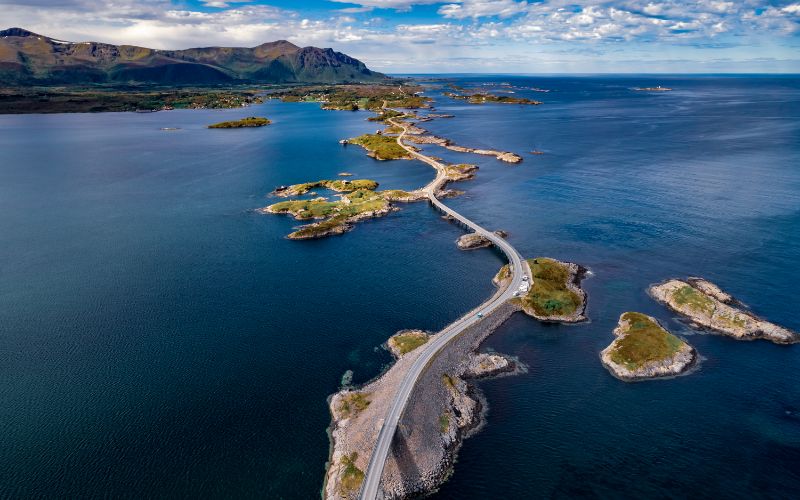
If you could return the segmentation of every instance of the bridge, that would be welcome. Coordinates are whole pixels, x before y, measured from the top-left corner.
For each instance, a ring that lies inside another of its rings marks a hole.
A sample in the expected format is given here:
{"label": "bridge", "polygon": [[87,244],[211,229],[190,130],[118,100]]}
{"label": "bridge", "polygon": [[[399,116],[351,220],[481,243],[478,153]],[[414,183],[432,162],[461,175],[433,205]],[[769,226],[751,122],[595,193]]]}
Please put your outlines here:
{"label": "bridge", "polygon": [[[407,151],[411,156],[432,166],[437,172],[436,178],[420,190],[436,208],[490,241],[505,254],[510,265],[512,278],[511,283],[478,307],[447,326],[420,349],[424,349],[412,365],[399,386],[397,392],[384,420],[371,456],[360,491],[360,500],[376,500],[381,491],[380,484],[385,464],[401,417],[418,380],[432,359],[454,339],[468,328],[476,324],[510,299],[522,283],[524,275],[531,279],[529,268],[515,248],[504,239],[493,232],[485,229],[461,214],[442,203],[437,197],[437,192],[448,182],[445,165],[405,144],[403,140],[408,132],[409,124],[388,119],[388,123],[403,129],[402,133],[397,137],[397,143]],[[384,109],[388,109],[384,103]]]}

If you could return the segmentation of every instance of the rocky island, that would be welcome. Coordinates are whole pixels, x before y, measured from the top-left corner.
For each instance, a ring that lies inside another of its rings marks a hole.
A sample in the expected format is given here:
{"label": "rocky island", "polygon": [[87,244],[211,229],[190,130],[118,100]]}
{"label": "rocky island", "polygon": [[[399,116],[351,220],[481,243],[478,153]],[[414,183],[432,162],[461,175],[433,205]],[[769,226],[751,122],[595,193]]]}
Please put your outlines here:
{"label": "rocky island", "polygon": [[625,381],[632,381],[679,375],[696,364],[697,356],[695,349],[686,342],[665,330],[654,318],[637,312],[625,312],[619,319],[618,325],[614,332],[617,337],[608,347],[601,352],[601,362],[616,377]]}
{"label": "rocky island", "polygon": [[214,124],[208,126],[208,128],[213,129],[245,128],[256,127],[262,127],[270,124],[272,122],[268,119],[263,117],[247,117],[239,120],[229,121],[225,121]]}
{"label": "rocky island", "polygon": [[457,242],[458,248],[462,250],[469,250],[488,247],[492,246],[492,242],[488,238],[476,233],[471,233],[460,236]]}
{"label": "rocky island", "polygon": [[403,148],[398,144],[396,138],[391,136],[375,134],[365,134],[358,137],[345,140],[342,144],[353,144],[361,146],[368,151],[368,155],[380,161],[399,159],[412,159],[411,155]]}
{"label": "rocky island", "polygon": [[650,287],[649,292],[658,301],[687,318],[694,324],[739,340],[766,339],[778,344],[800,343],[800,335],[792,331],[764,320],[741,308],[741,304],[714,284],[700,278],[690,278],[685,281],[674,279]]}
{"label": "rocky island", "polygon": [[[541,321],[572,323],[585,321],[586,294],[580,287],[580,283],[586,274],[587,270],[578,264],[559,261],[551,258],[539,257],[526,261],[530,269],[533,279],[526,294],[520,293],[518,297],[512,300],[527,314]],[[493,280],[496,286],[501,286],[511,278],[509,269],[507,265],[502,267]]]}
{"label": "rocky island", "polygon": [[504,104],[538,105],[542,105],[542,102],[525,98],[506,96],[499,96],[489,93],[481,92],[470,94],[449,92],[444,95],[454,99],[464,100],[471,104],[497,103]]}
{"label": "rocky island", "polygon": [[310,239],[342,234],[352,229],[354,223],[365,219],[384,216],[394,209],[392,202],[409,202],[424,199],[422,193],[397,190],[374,191],[378,183],[370,180],[357,180],[353,181],[338,180],[334,181],[320,181],[279,188],[275,191],[278,196],[292,196],[305,193],[313,187],[319,187],[342,192],[338,200],[332,201],[324,197],[283,201],[258,210],[266,214],[291,214],[298,220],[308,220],[321,219],[320,221],[305,225],[288,235],[288,239]]}

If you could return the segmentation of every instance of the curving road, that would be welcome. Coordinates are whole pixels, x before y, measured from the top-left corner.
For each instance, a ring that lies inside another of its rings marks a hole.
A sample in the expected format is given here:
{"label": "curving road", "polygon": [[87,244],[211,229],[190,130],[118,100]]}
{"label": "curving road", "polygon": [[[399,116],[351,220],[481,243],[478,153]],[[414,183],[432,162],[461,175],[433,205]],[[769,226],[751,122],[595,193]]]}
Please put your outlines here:
{"label": "curving road", "polygon": [[436,169],[437,175],[433,181],[420,190],[437,208],[488,239],[506,255],[511,266],[512,278],[511,283],[475,309],[446,327],[425,344],[421,353],[412,365],[400,385],[384,420],[369,462],[359,496],[363,500],[376,500],[381,490],[380,485],[383,471],[399,421],[418,380],[431,360],[452,340],[469,327],[477,323],[511,298],[515,290],[519,288],[525,275],[531,278],[529,269],[516,249],[505,240],[494,233],[483,228],[469,219],[443,204],[436,196],[437,191],[442,188],[447,181],[445,165],[416,151],[402,142],[408,131],[408,125],[389,118],[388,122],[404,130],[397,138],[397,143],[415,158],[427,163]]}

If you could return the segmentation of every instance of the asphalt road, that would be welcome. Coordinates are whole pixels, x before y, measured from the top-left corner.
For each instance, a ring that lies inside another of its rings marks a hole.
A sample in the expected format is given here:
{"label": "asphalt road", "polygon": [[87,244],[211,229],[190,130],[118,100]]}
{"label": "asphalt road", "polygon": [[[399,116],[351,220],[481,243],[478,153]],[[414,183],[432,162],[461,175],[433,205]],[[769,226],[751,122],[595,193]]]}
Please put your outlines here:
{"label": "asphalt road", "polygon": [[488,316],[497,308],[513,297],[513,293],[520,287],[524,276],[529,272],[527,266],[523,264],[523,259],[514,247],[503,238],[484,228],[443,204],[436,196],[436,192],[446,184],[445,166],[432,158],[419,153],[402,143],[409,127],[393,120],[388,120],[391,124],[403,128],[403,132],[397,137],[397,142],[415,158],[425,162],[437,169],[437,178],[421,190],[437,208],[488,239],[505,254],[511,266],[512,278],[511,283],[503,290],[476,308],[449,325],[425,344],[419,357],[414,362],[399,386],[397,392],[384,420],[371,456],[360,493],[361,500],[375,500],[381,492],[380,483],[384,468],[398,424],[418,380],[431,360],[454,339],[466,329]]}

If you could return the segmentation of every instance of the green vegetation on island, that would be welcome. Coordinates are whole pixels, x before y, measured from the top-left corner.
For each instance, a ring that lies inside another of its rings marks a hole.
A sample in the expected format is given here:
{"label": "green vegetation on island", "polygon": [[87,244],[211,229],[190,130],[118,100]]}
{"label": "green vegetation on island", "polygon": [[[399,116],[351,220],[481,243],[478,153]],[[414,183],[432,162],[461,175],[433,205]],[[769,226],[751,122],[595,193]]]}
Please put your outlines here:
{"label": "green vegetation on island", "polygon": [[344,498],[348,498],[352,495],[358,492],[365,477],[364,472],[355,465],[358,456],[358,452],[352,452],[351,454],[342,456],[342,470],[340,482],[340,492]]}
{"label": "green vegetation on island", "polygon": [[247,128],[262,127],[270,124],[272,122],[268,119],[263,117],[248,117],[237,120],[220,122],[215,124],[209,125],[208,128],[213,129]]}
{"label": "green vegetation on island", "polygon": [[388,345],[392,353],[399,357],[408,353],[414,350],[428,342],[429,336],[425,332],[414,330],[409,331],[403,331],[391,337],[388,341]]}
{"label": "green vegetation on island", "polygon": [[751,312],[740,308],[741,304],[714,284],[700,278],[690,278],[685,281],[674,279],[650,287],[649,291],[654,298],[679,313],[687,317],[696,324],[740,340],[766,339],[781,344],[800,343],[800,334],[762,319]]}
{"label": "green vegetation on island", "polygon": [[[548,258],[541,257],[527,260],[533,278],[528,291],[520,296],[512,300],[522,307],[525,313],[541,320],[552,321],[575,322],[584,320],[583,311],[585,307],[585,295],[577,285],[582,277],[585,270],[576,264],[562,262]],[[493,281],[498,284],[510,278],[510,273],[506,265],[500,271]]]}
{"label": "green vegetation on island", "polygon": [[317,222],[302,226],[287,236],[291,239],[309,239],[344,233],[352,228],[353,223],[363,219],[384,216],[392,210],[391,202],[409,202],[418,200],[425,197],[417,192],[409,192],[401,190],[374,191],[378,184],[373,180],[363,179],[354,181],[340,180],[325,180],[278,188],[276,194],[283,196],[291,196],[304,194],[316,187],[335,190],[346,194],[339,195],[339,199],[332,201],[322,196],[312,199],[289,200],[277,203],[260,210],[262,213],[279,214],[291,214],[298,220],[324,219]]}
{"label": "green vegetation on island", "polygon": [[497,103],[504,104],[539,105],[543,102],[525,98],[506,96],[499,96],[492,94],[486,93],[461,94],[450,92],[444,94],[454,99],[465,100],[471,104]]}
{"label": "green vegetation on island", "polygon": [[342,418],[349,418],[356,415],[367,408],[370,403],[369,394],[365,394],[360,392],[352,391],[353,392],[348,392],[341,397],[338,409]]}
{"label": "green vegetation on island", "polygon": [[388,103],[388,107],[413,109],[427,107],[431,99],[415,95],[423,89],[416,85],[401,85],[393,84],[363,84],[316,86],[304,86],[273,93],[272,96],[279,98],[286,102],[321,102],[323,109],[348,111],[363,110],[378,112],[382,110],[384,103]]}
{"label": "green vegetation on island", "polygon": [[411,156],[408,151],[398,144],[396,138],[379,134],[365,134],[361,136],[347,140],[347,144],[353,144],[361,146],[368,151],[368,154],[378,160],[411,159]]}
{"label": "green vegetation on island", "polygon": [[355,180],[323,180],[280,187],[275,190],[275,194],[285,197],[303,195],[316,188],[324,188],[339,192],[350,192],[360,190],[375,190],[378,186],[377,181],[366,179],[359,179]]}
{"label": "green vegetation on island", "polygon": [[666,359],[677,353],[686,343],[663,328],[649,316],[636,312],[627,312],[622,315],[620,323],[625,325],[620,328],[620,335],[610,352],[610,357],[615,363],[622,364],[631,370],[639,368],[650,362]]}
{"label": "green vegetation on island", "polygon": [[368,121],[379,122],[385,122],[385,121],[393,118],[404,117],[406,116],[406,114],[392,109],[378,111],[378,115],[368,118]]}
{"label": "green vegetation on island", "polygon": [[638,312],[627,312],[621,315],[617,327],[614,331],[616,338],[601,354],[601,362],[617,377],[626,381],[678,375],[694,365],[696,358],[696,351],[686,342],[664,329],[654,318]]}

